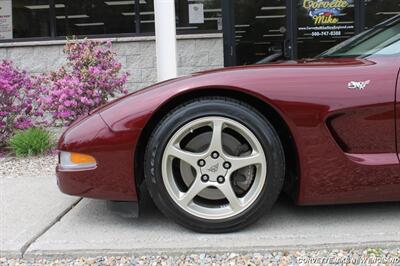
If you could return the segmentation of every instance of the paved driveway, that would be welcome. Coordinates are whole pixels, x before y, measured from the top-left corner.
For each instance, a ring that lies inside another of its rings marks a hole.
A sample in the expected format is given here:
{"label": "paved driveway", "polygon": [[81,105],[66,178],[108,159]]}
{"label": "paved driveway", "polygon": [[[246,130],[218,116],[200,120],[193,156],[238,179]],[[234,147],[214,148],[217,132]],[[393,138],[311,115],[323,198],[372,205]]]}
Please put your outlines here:
{"label": "paved driveway", "polygon": [[[26,194],[14,194],[21,199],[12,203],[30,205],[41,210],[48,209],[47,214],[34,218],[46,220],[46,217],[55,217],[35,239],[28,239],[24,244],[27,248],[25,256],[42,255],[81,255],[85,254],[94,255],[107,253],[112,254],[132,253],[137,254],[166,252],[175,253],[198,251],[216,252],[221,251],[254,251],[264,249],[274,249],[351,247],[356,246],[387,246],[400,245],[400,203],[367,204],[359,205],[308,207],[302,207],[294,206],[287,198],[282,197],[269,215],[265,215],[258,223],[242,231],[235,233],[215,235],[194,233],[183,228],[165,219],[148,199],[139,219],[126,219],[114,214],[107,209],[104,201],[97,200],[83,199],[75,207],[76,199],[70,202],[70,211],[68,206],[62,206],[58,210],[62,217],[57,217],[57,211],[53,207],[54,201],[64,202],[72,199],[59,193],[54,182],[53,192],[49,194],[49,198],[40,205],[31,204],[31,197]],[[21,208],[21,212],[13,212],[23,222],[15,224],[14,232],[21,230],[29,230],[22,224],[29,224],[30,218]],[[14,226],[9,217],[1,222],[1,228],[10,228]],[[2,183],[1,188],[3,192],[5,188]],[[1,239],[2,243],[4,237],[2,233]]]}

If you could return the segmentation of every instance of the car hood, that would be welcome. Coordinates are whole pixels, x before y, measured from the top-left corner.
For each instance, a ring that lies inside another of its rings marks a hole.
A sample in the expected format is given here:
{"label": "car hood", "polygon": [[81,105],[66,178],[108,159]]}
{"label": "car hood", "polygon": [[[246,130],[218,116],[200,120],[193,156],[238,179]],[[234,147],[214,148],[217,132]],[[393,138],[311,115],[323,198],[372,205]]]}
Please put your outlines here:
{"label": "car hood", "polygon": [[286,81],[281,79],[282,77],[287,78],[298,75],[300,73],[308,73],[313,72],[322,74],[323,72],[331,74],[337,69],[345,69],[362,66],[374,65],[375,61],[367,59],[355,58],[323,58],[319,59],[305,59],[299,60],[281,61],[265,64],[228,67],[218,69],[208,70],[191,74],[187,76],[159,83],[144,89],[155,89],[161,87],[166,87],[171,84],[178,86],[185,83],[184,87],[191,83],[194,85],[198,82],[203,83],[207,86],[216,86],[220,85],[223,86],[233,80],[238,81],[237,86],[242,82],[247,83],[250,79],[254,78],[257,80],[263,77],[268,79],[265,81],[268,83],[274,80],[278,80],[283,83]]}
{"label": "car hood", "polygon": [[284,71],[285,68],[306,68],[313,67],[311,68],[320,67],[327,67],[348,66],[361,65],[373,63],[371,60],[359,58],[312,58],[314,59],[309,59],[278,61],[265,64],[260,64],[240,66],[229,67],[218,69],[205,71],[192,74],[191,76],[201,75],[213,73],[217,73],[233,71],[242,70],[246,70],[271,69],[279,69]]}
{"label": "car hood", "polygon": [[[186,88],[188,83],[193,82],[193,86],[199,79],[207,79],[216,81],[220,79],[224,81],[224,77],[228,76],[232,77],[237,76],[238,73],[258,73],[262,71],[266,73],[271,72],[270,79],[279,78],[283,75],[290,76],[294,69],[299,71],[311,68],[328,68],[347,67],[365,65],[374,64],[374,62],[366,59],[348,58],[323,58],[319,59],[305,59],[299,60],[281,61],[265,64],[252,65],[228,67],[203,71],[180,77],[167,80],[162,82],[156,83],[150,86],[134,92],[112,101],[107,104],[100,107],[91,112],[92,113],[96,112],[116,103],[126,98],[133,97],[145,93],[149,90],[155,90],[162,87],[179,86],[184,83]],[[273,75],[275,71],[279,71],[281,75]],[[241,79],[247,79],[244,75],[240,75]],[[214,82],[215,87],[219,85]],[[226,82],[221,82],[222,84]]]}
{"label": "car hood", "polygon": [[271,63],[263,64],[240,66],[228,67],[203,71],[180,77],[171,79],[157,83],[114,100],[107,104],[91,112],[93,113],[109,105],[117,102],[127,97],[129,97],[143,93],[147,90],[155,89],[173,84],[177,85],[181,82],[185,82],[188,80],[195,78],[202,78],[209,75],[223,75],[232,73],[233,74],[239,71],[244,71],[249,72],[263,70],[267,71],[270,70],[277,70],[285,72],[285,69],[289,71],[294,68],[298,69],[322,67],[335,67],[356,66],[360,65],[373,64],[374,62],[366,59],[348,58],[322,58],[318,59],[307,59],[297,60],[279,61]]}

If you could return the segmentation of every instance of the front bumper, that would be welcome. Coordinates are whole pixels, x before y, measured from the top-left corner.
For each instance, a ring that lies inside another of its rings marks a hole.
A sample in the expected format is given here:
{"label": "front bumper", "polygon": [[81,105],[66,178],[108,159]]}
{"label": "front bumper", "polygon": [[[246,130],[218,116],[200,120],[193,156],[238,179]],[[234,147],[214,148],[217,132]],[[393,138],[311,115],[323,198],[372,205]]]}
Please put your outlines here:
{"label": "front bumper", "polygon": [[95,168],[83,170],[66,170],[58,165],[56,169],[57,181],[59,187],[61,191],[67,194],[85,197],[111,200],[116,201],[137,201],[138,197],[134,173],[134,153],[136,142],[140,134],[140,130],[135,130],[127,132],[120,132],[116,133],[111,131],[99,114],[93,114],[73,125],[65,131],[59,141],[58,149],[62,151],[84,153],[92,156],[96,159],[97,163]]}

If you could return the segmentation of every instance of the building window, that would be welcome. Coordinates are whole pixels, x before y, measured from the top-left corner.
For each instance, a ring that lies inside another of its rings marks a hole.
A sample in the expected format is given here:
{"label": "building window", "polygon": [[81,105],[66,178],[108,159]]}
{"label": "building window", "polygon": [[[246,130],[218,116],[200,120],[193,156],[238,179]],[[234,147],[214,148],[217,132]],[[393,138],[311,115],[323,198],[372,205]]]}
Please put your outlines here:
{"label": "building window", "polygon": [[154,1],[152,0],[146,0],[145,3],[141,4],[140,7],[140,26],[141,32],[146,33],[154,33],[155,31],[154,9]]}
{"label": "building window", "polygon": [[176,9],[177,31],[192,30],[210,30],[217,31],[222,30],[222,15],[221,4],[220,0],[204,0],[200,1],[192,0],[191,1],[185,0],[176,0],[175,3]]}
{"label": "building window", "polygon": [[56,36],[89,35],[111,34],[126,33],[135,33],[135,10],[134,5],[135,1],[125,1],[91,0],[80,1],[64,0],[55,0],[56,30]]}
{"label": "building window", "polygon": [[[175,0],[176,22],[177,32],[180,33],[202,31],[222,31],[222,13],[220,0]],[[144,4],[140,5],[140,27],[142,32],[147,32],[154,33],[155,29],[154,18],[154,0],[147,0]]]}
{"label": "building window", "polygon": [[[154,34],[155,30],[154,17],[154,0],[28,0],[0,0],[0,40],[36,38],[64,38],[68,36],[98,36],[127,34],[133,36],[143,34]],[[192,33],[208,31],[222,31],[222,13],[220,0],[176,0],[176,20],[178,33]]]}
{"label": "building window", "polygon": [[49,14],[50,6],[48,0],[37,0],[33,1],[29,0],[10,0],[8,1],[0,1],[1,8],[0,11],[2,17],[7,16],[6,21],[0,21],[0,39],[26,38],[35,37],[50,37],[50,19]]}

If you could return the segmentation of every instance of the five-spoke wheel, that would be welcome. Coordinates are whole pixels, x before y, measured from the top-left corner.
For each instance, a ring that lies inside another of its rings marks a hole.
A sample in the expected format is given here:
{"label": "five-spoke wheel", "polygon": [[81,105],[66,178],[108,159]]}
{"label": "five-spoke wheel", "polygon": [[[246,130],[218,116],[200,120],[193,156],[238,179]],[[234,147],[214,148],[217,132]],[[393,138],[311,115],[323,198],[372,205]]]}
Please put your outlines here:
{"label": "five-spoke wheel", "polygon": [[283,150],[279,137],[273,127],[263,115],[253,108],[239,101],[218,97],[201,98],[182,105],[167,114],[154,130],[149,140],[145,155],[145,176],[148,189],[155,203],[164,214],[179,223],[191,229],[203,232],[223,232],[236,230],[255,221],[272,206],[281,190],[285,172],[285,163]]}
{"label": "five-spoke wheel", "polygon": [[[209,219],[219,219],[231,217],[241,212],[251,205],[257,198],[263,187],[265,181],[267,168],[266,158],[262,146],[253,133],[243,125],[236,121],[228,118],[217,116],[209,116],[194,120],[180,128],[172,137],[166,147],[162,160],[162,176],[167,190],[175,203],[188,212],[198,217]],[[208,192],[203,195],[201,192],[208,188]],[[173,167],[177,159],[179,167]],[[191,171],[185,172],[185,168],[190,167]],[[219,197],[219,200],[210,201]],[[197,145],[189,145],[194,142]],[[186,174],[183,178],[182,173]]]}

